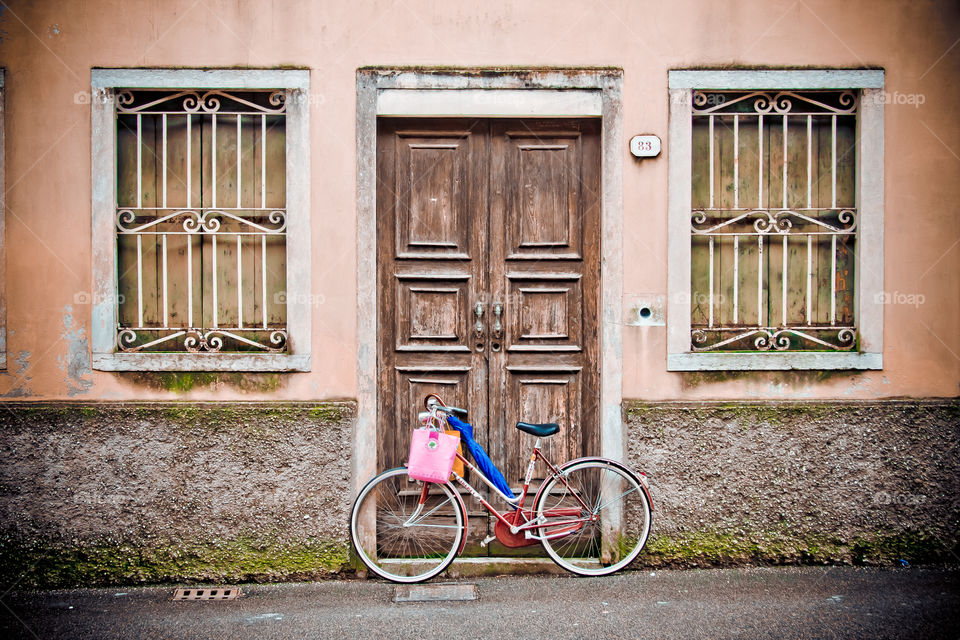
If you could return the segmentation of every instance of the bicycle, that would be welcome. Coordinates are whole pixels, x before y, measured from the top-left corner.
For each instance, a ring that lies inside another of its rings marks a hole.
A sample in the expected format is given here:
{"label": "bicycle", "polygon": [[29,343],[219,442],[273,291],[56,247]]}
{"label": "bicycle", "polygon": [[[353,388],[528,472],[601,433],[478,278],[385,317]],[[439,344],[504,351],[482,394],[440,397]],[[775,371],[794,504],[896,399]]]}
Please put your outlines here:
{"label": "bicycle", "polygon": [[[371,479],[360,491],[351,510],[351,539],[359,559],[378,576],[394,582],[413,583],[427,580],[445,571],[466,545],[468,526],[467,510],[454,481],[496,517],[495,533],[480,543],[484,547],[495,538],[509,548],[541,543],[552,560],[561,567],[580,576],[601,576],[613,573],[631,564],[646,544],[652,520],[652,504],[646,479],[621,463],[598,457],[578,458],[556,467],[540,450],[540,440],[560,431],[556,423],[537,424],[518,422],[516,428],[536,437],[520,495],[510,498],[458,451],[456,458],[511,508],[503,514],[496,509],[466,479],[454,470],[446,483],[429,483],[410,480],[405,466],[387,470]],[[440,397],[432,393],[424,398],[427,411],[420,414],[420,422],[440,431],[447,425],[447,415],[466,421],[467,411],[445,405]],[[543,461],[549,471],[534,495],[532,510],[523,508],[537,460]]]}

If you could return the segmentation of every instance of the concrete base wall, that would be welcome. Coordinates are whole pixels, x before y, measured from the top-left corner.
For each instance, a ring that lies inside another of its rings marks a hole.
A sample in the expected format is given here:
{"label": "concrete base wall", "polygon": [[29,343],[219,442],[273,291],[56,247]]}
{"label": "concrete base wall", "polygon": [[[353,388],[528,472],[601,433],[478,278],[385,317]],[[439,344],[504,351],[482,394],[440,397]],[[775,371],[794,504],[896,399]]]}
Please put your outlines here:
{"label": "concrete base wall", "polygon": [[152,582],[167,580],[257,580],[319,577],[340,569],[348,560],[349,458],[354,403],[212,404],[8,404],[0,416],[0,570],[4,584],[20,580],[21,586]]}
{"label": "concrete base wall", "polygon": [[742,562],[888,563],[900,560],[960,562],[960,401],[945,400],[832,403],[626,403],[628,462],[648,474],[655,507],[653,535],[645,556],[656,563],[696,565]]}
{"label": "concrete base wall", "polygon": [[[348,491],[354,403],[312,403],[7,404],[0,414],[0,583],[25,587],[184,581],[224,582],[320,578],[349,568]],[[648,474],[655,507],[653,535],[637,566],[684,566],[744,563],[886,563],[960,560],[960,400],[851,403],[627,403],[624,409],[628,463]]]}

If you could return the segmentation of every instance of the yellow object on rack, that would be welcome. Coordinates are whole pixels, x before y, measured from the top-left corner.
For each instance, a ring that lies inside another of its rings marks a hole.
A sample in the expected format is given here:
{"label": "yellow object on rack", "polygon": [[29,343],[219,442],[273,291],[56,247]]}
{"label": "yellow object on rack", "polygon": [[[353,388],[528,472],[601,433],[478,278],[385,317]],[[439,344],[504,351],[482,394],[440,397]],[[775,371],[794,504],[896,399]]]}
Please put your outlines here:
{"label": "yellow object on rack", "polygon": [[[463,462],[455,458],[453,466],[453,472],[463,478],[465,474],[465,467]],[[443,432],[448,435],[454,436],[460,439],[460,434],[458,430],[447,429]],[[463,456],[462,442],[457,448],[457,453],[461,456]],[[451,474],[450,480],[453,482],[454,478]]]}

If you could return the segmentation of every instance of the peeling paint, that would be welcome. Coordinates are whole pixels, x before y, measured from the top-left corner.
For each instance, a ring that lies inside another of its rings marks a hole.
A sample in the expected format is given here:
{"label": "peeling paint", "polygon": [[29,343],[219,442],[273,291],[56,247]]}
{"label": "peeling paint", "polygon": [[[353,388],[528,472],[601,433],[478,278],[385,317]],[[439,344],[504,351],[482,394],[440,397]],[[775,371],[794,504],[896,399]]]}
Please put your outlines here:
{"label": "peeling paint", "polygon": [[4,398],[20,398],[29,397],[33,394],[29,388],[29,384],[32,380],[32,376],[25,375],[30,363],[31,351],[20,351],[14,359],[14,361],[17,365],[17,369],[12,373],[15,377],[15,383],[19,383],[9,391],[0,396]]}
{"label": "peeling paint", "polygon": [[15,374],[20,375],[24,373],[29,365],[29,359],[32,354],[28,351],[20,351],[15,359],[16,364],[17,362],[18,368]]}
{"label": "peeling paint", "polygon": [[84,327],[80,326],[73,329],[75,321],[72,315],[72,305],[65,305],[63,317],[64,331],[61,336],[67,343],[68,347],[66,356],[58,356],[58,366],[67,373],[64,381],[68,389],[67,393],[71,397],[86,394],[93,387],[93,380],[89,377],[92,373],[90,362],[90,348]]}

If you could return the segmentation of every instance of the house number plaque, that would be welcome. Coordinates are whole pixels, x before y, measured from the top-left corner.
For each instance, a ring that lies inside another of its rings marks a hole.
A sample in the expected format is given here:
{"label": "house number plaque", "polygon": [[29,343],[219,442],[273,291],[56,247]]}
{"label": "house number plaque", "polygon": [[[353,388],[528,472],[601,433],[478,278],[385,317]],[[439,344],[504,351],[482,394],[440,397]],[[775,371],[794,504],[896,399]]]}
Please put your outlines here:
{"label": "house number plaque", "polygon": [[661,141],[659,137],[655,135],[637,135],[630,139],[630,150],[633,155],[640,158],[647,157],[655,157],[659,155],[661,151]]}

